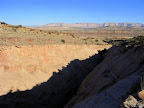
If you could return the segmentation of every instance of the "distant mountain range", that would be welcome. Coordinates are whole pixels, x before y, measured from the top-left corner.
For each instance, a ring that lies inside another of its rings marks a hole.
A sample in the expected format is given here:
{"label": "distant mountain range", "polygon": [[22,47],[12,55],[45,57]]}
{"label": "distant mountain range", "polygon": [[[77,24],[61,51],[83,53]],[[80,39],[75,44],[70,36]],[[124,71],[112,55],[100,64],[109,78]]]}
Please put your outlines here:
{"label": "distant mountain range", "polygon": [[102,24],[94,23],[69,23],[71,24],[63,23],[52,23],[48,24],[41,26],[38,27],[44,27],[42,26],[47,27],[66,27],[81,28],[90,28],[103,27],[114,26],[118,26],[133,27],[144,27],[144,24],[138,23],[100,23]]}

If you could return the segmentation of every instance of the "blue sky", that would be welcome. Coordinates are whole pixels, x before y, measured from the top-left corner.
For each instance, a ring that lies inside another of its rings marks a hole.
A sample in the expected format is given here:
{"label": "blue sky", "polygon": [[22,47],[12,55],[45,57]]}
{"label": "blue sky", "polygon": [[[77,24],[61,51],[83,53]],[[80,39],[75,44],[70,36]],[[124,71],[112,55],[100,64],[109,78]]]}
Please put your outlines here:
{"label": "blue sky", "polygon": [[116,22],[140,23],[144,23],[144,0],[0,0],[0,20],[9,24],[17,25],[21,24],[22,25],[43,25],[49,23],[65,22],[66,23],[80,23],[84,22],[93,23]]}

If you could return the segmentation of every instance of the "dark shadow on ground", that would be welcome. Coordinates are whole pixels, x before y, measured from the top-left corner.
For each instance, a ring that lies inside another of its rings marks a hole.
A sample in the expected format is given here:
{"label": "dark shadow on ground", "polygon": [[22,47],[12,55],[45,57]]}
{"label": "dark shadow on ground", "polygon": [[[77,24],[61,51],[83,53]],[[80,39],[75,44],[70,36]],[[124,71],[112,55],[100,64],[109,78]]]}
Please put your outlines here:
{"label": "dark shadow on ground", "polygon": [[92,56],[85,60],[80,61],[80,60],[77,59],[70,62],[70,64],[69,64],[57,73],[55,72],[53,72],[53,76],[46,82],[44,82],[39,85],[37,85],[30,90],[23,91],[19,91],[19,90],[13,93],[11,93],[11,90],[8,94],[1,96],[0,97],[0,104],[12,104],[8,107],[30,107],[29,104],[35,104],[39,105],[35,107],[39,107],[46,108],[44,107],[51,108],[63,108],[66,103],[71,99],[73,95],[75,95],[78,88],[85,77],[103,60],[105,52],[108,52],[105,50],[101,51],[99,53]]}

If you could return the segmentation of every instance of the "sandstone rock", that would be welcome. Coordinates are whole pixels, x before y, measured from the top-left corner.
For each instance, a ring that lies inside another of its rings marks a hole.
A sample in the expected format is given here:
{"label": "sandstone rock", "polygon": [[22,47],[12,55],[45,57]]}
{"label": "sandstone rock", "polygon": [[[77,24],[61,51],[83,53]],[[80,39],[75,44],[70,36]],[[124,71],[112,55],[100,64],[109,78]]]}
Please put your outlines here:
{"label": "sandstone rock", "polygon": [[[85,100],[75,105],[73,108],[123,108],[123,99],[130,90],[135,83],[137,83],[137,81],[141,78],[137,75],[133,75],[131,76],[126,78],[122,80],[121,80],[117,83],[108,89],[104,91],[97,95],[95,95],[85,99]],[[67,106],[64,108],[68,108]],[[133,101],[136,102],[136,100]]]}
{"label": "sandstone rock", "polygon": [[138,93],[139,99],[140,97],[143,101],[144,100],[144,90],[143,90]]}
{"label": "sandstone rock", "polygon": [[126,108],[143,108],[144,106],[144,101],[143,100],[137,101],[137,99],[132,96],[129,96],[125,101],[124,103],[123,103]]}
{"label": "sandstone rock", "polygon": [[[35,86],[30,90],[23,91],[19,91],[12,93],[11,92],[13,91],[10,91],[7,95],[1,96],[0,97],[0,104],[11,104],[15,105],[24,103],[25,104],[40,104],[50,108],[63,108],[64,106],[73,95],[74,94],[75,94],[77,89],[83,80],[89,72],[91,72],[94,67],[102,60],[101,57],[103,58],[103,56],[99,54],[97,54],[85,60],[79,61],[81,60],[75,59],[77,60],[72,61],[65,67],[57,73],[55,72],[53,72],[53,74],[49,79],[48,81],[42,83]],[[28,71],[33,71],[33,66],[30,65]]]}
{"label": "sandstone rock", "polygon": [[129,48],[128,51],[124,51],[125,47],[117,47],[113,46],[115,47],[110,48],[106,55],[105,59],[95,68],[93,70],[84,80],[78,90],[76,96],[74,96],[71,100],[66,106],[66,108],[69,106],[73,106],[73,105],[78,103],[83,100],[91,96],[96,95],[100,93],[113,85],[120,80],[125,78],[130,75],[137,72],[140,68],[144,71],[141,67],[144,65],[140,65],[144,58],[144,49],[141,47],[137,47]]}
{"label": "sandstone rock", "polygon": [[137,99],[136,99],[132,96],[130,96],[125,100],[124,105],[126,108],[135,107],[137,107],[138,102]]}
{"label": "sandstone rock", "polygon": [[[93,28],[98,27],[113,26],[120,26],[135,27],[143,27],[144,25],[144,24],[132,23],[104,23],[100,24],[94,23],[73,23],[69,24],[65,23],[50,23],[52,24],[47,24],[43,26],[52,27],[69,27],[84,28]],[[38,27],[40,27],[39,25]]]}
{"label": "sandstone rock", "polygon": [[137,105],[138,108],[144,108],[144,101],[139,101]]}
{"label": "sandstone rock", "polygon": [[61,70],[62,66],[66,66],[69,62],[75,59],[83,60],[84,59],[88,58],[98,52],[98,50],[101,50],[105,48],[108,48],[108,46],[80,45],[44,45],[40,46],[36,45],[34,46],[28,45],[30,46],[20,46],[19,48],[14,46],[1,46],[0,49],[0,95],[5,94],[11,89],[14,91],[18,90],[16,89],[23,90],[30,89],[37,84],[47,81],[52,75],[53,72],[58,72],[58,69]]}

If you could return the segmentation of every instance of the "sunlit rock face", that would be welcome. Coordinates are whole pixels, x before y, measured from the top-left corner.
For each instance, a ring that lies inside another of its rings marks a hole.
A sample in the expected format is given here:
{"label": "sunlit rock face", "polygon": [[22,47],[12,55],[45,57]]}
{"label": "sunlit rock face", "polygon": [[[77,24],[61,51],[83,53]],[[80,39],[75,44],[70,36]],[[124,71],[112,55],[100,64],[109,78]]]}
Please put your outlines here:
{"label": "sunlit rock face", "polygon": [[0,95],[7,94],[10,90],[14,91],[18,90],[16,89],[23,90],[30,89],[37,84],[41,83],[46,81],[52,76],[53,72],[58,72],[58,68],[60,70],[65,66],[71,61],[75,59],[83,60],[84,59],[88,58],[98,52],[98,50],[102,50],[105,48],[107,49],[111,47],[111,45],[29,45],[25,46],[1,46],[0,49]]}

